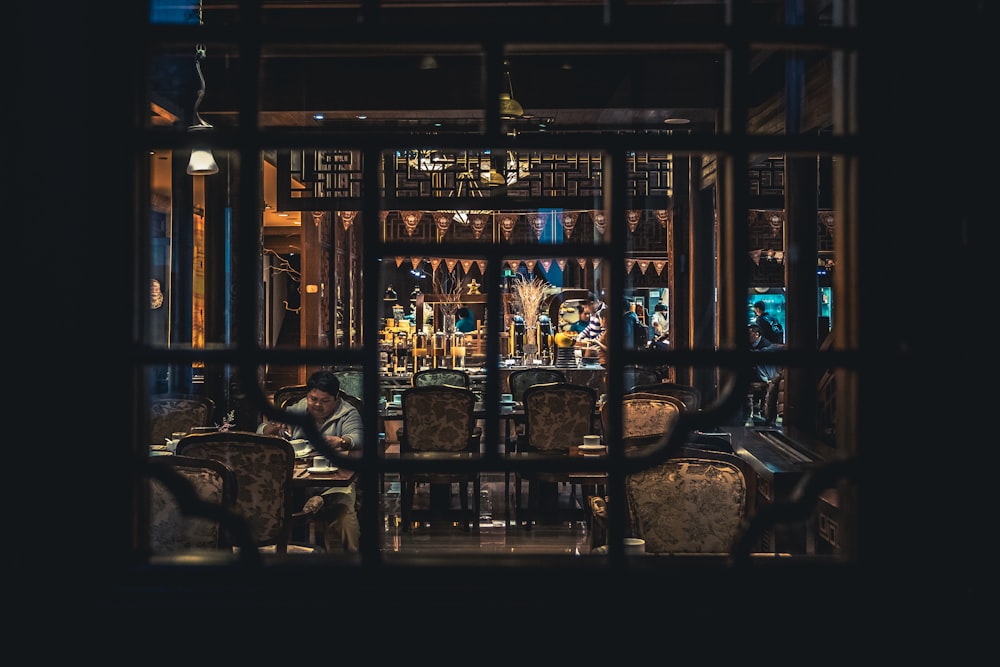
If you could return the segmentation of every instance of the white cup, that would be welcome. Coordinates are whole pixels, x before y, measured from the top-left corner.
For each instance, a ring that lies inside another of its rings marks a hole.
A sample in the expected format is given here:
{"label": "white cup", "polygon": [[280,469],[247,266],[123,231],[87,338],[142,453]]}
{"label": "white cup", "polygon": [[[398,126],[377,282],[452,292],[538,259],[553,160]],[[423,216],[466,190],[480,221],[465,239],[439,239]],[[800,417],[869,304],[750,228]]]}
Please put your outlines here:
{"label": "white cup", "polygon": [[312,460],[312,464],[314,468],[323,469],[330,467],[330,461],[327,457],[321,456],[314,456]]}
{"label": "white cup", "polygon": [[645,553],[645,540],[640,538],[626,537],[624,540],[624,549],[625,553],[630,555],[643,554]]}
{"label": "white cup", "polygon": [[601,435],[584,435],[584,445],[589,447],[601,445]]}

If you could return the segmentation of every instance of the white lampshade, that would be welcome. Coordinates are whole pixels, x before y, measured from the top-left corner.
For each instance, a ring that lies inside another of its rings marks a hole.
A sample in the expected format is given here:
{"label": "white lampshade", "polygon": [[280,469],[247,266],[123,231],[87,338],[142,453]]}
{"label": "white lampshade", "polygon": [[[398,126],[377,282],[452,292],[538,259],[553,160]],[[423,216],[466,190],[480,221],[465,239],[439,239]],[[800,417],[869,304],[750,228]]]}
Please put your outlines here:
{"label": "white lampshade", "polygon": [[187,174],[192,175],[210,175],[218,173],[219,168],[210,149],[206,148],[195,148],[192,151],[187,170]]}

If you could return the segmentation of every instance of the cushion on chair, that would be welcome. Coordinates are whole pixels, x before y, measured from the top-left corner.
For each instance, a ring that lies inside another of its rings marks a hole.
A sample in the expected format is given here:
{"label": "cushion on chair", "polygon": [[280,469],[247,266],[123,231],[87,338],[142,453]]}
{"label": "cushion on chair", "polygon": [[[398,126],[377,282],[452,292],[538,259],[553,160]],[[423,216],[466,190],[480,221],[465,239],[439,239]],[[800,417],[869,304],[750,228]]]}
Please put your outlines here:
{"label": "cushion on chair", "polygon": [[729,553],[745,515],[748,491],[743,471],[734,464],[724,461],[684,457],[670,460],[653,468],[628,476],[626,490],[632,535],[646,539],[646,551],[652,553]]}
{"label": "cushion on chair", "polygon": [[267,436],[246,437],[246,434],[233,435],[234,442],[225,447],[218,446],[218,441],[226,434],[210,434],[206,436],[188,436],[179,443],[177,452],[185,455],[220,460],[234,470],[237,476],[238,484],[236,511],[248,521],[252,535],[258,543],[265,544],[281,540],[289,518],[286,514],[287,489],[294,463],[294,449],[287,443],[287,452],[258,441],[262,439],[274,439]]}
{"label": "cushion on chair", "polygon": [[594,391],[586,387],[556,383],[531,386],[525,393],[526,437],[531,448],[540,451],[557,451],[568,452],[571,445],[581,444],[585,435],[591,434],[593,413],[596,401]]}
{"label": "cushion on chair", "polygon": [[[161,553],[192,549],[216,549],[220,547],[220,527],[217,521],[195,516],[185,516],[172,492],[159,479],[151,478],[150,483],[150,547],[152,552]],[[234,495],[227,485],[235,486],[235,479],[231,471],[224,471],[218,462],[212,461],[186,460],[188,457],[170,457],[169,466],[190,483],[199,499],[208,502],[231,506]],[[156,462],[161,466],[167,463]]]}
{"label": "cushion on chair", "polygon": [[154,396],[151,401],[150,416],[151,431],[149,444],[161,444],[175,432],[191,432],[194,427],[210,426],[212,417],[210,400],[197,397],[160,397]]}

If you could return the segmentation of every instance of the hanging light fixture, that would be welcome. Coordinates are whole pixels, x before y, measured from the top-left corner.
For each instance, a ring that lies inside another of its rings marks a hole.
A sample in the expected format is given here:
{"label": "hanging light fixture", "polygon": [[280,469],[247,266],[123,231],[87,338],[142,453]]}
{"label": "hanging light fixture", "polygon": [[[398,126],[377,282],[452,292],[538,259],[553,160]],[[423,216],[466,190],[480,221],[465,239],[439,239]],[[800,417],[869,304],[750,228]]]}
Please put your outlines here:
{"label": "hanging light fixture", "polygon": [[[205,94],[206,86],[200,63],[206,58],[206,47],[199,43],[196,47],[195,67],[200,84],[193,110],[192,124],[186,129],[190,133],[199,133],[212,130],[213,126],[202,119],[199,113],[199,108]],[[210,149],[206,146],[196,146],[193,150],[186,170],[189,175],[204,176],[218,173],[219,168]]]}
{"label": "hanging light fixture", "polygon": [[508,85],[508,91],[500,93],[500,113],[501,119],[510,120],[520,118],[525,114],[522,105],[514,98],[513,93],[508,61],[504,61],[505,73]]}
{"label": "hanging light fixture", "polygon": [[387,286],[384,297],[384,302],[395,302],[398,300],[398,296],[396,292],[391,285]]}

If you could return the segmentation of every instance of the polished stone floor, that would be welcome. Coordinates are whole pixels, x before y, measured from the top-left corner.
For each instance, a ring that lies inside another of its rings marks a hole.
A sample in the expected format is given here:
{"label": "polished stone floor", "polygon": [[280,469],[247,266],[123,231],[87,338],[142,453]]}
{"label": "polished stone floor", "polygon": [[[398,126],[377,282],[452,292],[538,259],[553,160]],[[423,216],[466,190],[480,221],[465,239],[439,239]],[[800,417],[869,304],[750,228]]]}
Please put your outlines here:
{"label": "polished stone floor", "polygon": [[[464,553],[525,555],[530,554],[562,554],[581,555],[589,553],[591,548],[587,517],[582,508],[585,503],[580,487],[572,488],[570,484],[559,485],[558,500],[562,520],[534,521],[529,531],[523,521],[518,522],[513,506],[513,492],[509,497],[504,492],[504,479],[502,474],[492,475],[486,475],[482,488],[488,490],[493,508],[492,521],[481,520],[478,532],[463,529],[458,521],[443,519],[413,522],[409,530],[404,530],[398,515],[398,483],[386,483],[387,492],[383,499],[386,520],[383,547],[384,551],[412,555],[443,553]],[[427,510],[429,501],[428,486],[417,486],[414,504],[415,509]],[[458,509],[457,493],[452,492],[450,509],[454,512]],[[526,492],[521,502],[526,502]]]}

